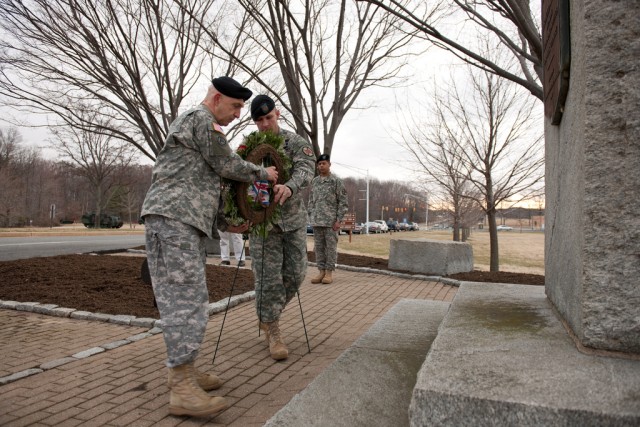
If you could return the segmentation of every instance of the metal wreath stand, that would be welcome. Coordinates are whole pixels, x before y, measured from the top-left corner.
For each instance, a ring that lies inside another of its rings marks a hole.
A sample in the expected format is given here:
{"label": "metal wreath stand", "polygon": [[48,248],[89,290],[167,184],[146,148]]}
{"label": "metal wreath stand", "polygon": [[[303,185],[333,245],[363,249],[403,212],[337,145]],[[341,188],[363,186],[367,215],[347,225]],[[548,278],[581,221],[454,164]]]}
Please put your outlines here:
{"label": "metal wreath stand", "polygon": [[[271,203],[266,207],[254,208],[247,196],[247,191],[250,183],[242,182],[234,182],[236,202],[240,216],[252,224],[261,224],[270,220],[276,208],[276,203]],[[284,184],[284,163],[280,155],[274,147],[268,144],[260,144],[248,154],[246,160],[257,165],[270,166],[275,166],[278,173],[278,179],[277,184]],[[212,365],[214,364],[231,300],[240,266],[237,266],[224,314],[212,361]],[[311,352],[310,345],[305,324],[299,289],[297,293],[302,322],[309,353]],[[245,233],[243,236],[243,245],[241,253],[241,257],[245,250],[245,246],[244,241],[248,240]],[[261,278],[264,274],[264,261],[261,268]],[[260,306],[258,310],[261,314],[262,295],[260,297]],[[270,186],[269,192],[272,199],[273,191]],[[281,217],[282,228],[284,229],[284,218]],[[264,260],[264,245],[262,245],[263,256],[262,259]],[[297,281],[297,277],[293,278]],[[262,286],[260,292],[262,293]],[[258,333],[260,336],[260,329]]]}

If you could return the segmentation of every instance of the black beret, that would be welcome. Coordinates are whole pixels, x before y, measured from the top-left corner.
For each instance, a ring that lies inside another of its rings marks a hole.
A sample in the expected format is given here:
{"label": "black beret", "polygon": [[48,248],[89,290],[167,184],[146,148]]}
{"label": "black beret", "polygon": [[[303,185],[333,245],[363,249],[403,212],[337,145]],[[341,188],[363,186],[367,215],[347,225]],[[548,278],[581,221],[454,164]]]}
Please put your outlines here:
{"label": "black beret", "polygon": [[238,99],[242,99],[246,102],[252,95],[252,91],[247,88],[243,86],[235,80],[226,76],[215,78],[212,81],[212,85],[222,94],[232,98]]}
{"label": "black beret", "polygon": [[322,154],[318,157],[317,162],[317,163],[321,161],[326,161],[330,162],[330,156],[327,154]]}
{"label": "black beret", "polygon": [[265,95],[258,95],[252,100],[251,107],[251,116],[254,121],[272,111],[275,107],[275,103],[269,96]]}

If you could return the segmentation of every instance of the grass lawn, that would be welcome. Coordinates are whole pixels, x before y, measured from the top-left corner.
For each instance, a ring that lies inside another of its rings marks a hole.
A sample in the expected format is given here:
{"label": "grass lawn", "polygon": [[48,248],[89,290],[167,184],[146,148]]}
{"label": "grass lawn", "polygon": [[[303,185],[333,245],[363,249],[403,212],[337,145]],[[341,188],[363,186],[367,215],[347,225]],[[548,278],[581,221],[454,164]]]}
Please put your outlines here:
{"label": "grass lawn", "polygon": [[[498,232],[498,238],[500,262],[500,270],[521,273],[544,274],[544,233],[538,231],[534,232],[514,230]],[[451,230],[426,231],[422,230],[381,234],[359,235],[355,234],[351,236],[351,243],[348,235],[341,235],[338,244],[338,250],[341,252],[373,256],[388,259],[391,239],[410,239],[421,238],[435,240],[452,240],[452,234]],[[478,270],[489,271],[489,232],[484,230],[473,230],[467,242],[472,245],[474,258],[474,268]],[[313,236],[308,236],[308,248],[313,249]]]}

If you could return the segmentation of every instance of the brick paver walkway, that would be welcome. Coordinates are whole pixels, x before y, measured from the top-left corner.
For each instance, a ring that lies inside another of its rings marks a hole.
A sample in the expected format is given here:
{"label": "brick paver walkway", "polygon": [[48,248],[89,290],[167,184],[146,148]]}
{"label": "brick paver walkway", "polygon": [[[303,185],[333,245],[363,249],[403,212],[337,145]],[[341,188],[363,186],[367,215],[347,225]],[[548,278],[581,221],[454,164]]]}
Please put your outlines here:
{"label": "brick paver walkway", "polygon": [[[34,374],[0,386],[0,426],[72,426],[79,425],[102,426],[200,425],[225,426],[261,426],[308,384],[401,298],[452,301],[457,288],[450,285],[378,274],[338,270],[333,285],[311,285],[308,278],[316,271],[310,268],[306,282],[301,289],[301,300],[311,352],[308,352],[298,301],[294,300],[282,315],[281,326],[291,354],[286,361],[276,362],[270,359],[263,336],[259,337],[254,302],[242,303],[228,311],[214,367],[211,363],[224,313],[214,315],[210,319],[203,349],[196,364],[221,376],[225,382],[222,388],[210,393],[227,397],[231,407],[215,418],[174,417],[168,414],[168,388],[166,383],[165,350],[161,333]],[[0,377],[111,342],[146,332],[143,328],[0,309]]]}

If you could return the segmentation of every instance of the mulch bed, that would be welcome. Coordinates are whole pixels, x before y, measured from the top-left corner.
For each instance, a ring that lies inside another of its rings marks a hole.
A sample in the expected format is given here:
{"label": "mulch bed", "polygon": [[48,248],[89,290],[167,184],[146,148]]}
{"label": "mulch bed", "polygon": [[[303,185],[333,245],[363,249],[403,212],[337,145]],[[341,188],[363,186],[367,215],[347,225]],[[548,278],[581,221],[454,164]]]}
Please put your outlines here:
{"label": "mulch bed", "polygon": [[[35,258],[0,262],[0,299],[23,302],[36,302],[87,311],[111,314],[126,314],[141,317],[159,318],[151,286],[144,282],[142,274],[143,257],[98,255],[82,254]],[[253,273],[249,270],[207,264],[206,268],[209,301],[218,301],[233,295],[243,294],[254,289]],[[494,273],[475,271],[467,273],[460,273],[448,276],[455,279],[469,281],[544,285],[544,276],[504,272]],[[389,270],[385,259],[340,253],[337,258],[340,264],[384,270]],[[309,252],[309,261],[315,261],[315,253]]]}

